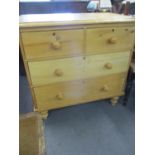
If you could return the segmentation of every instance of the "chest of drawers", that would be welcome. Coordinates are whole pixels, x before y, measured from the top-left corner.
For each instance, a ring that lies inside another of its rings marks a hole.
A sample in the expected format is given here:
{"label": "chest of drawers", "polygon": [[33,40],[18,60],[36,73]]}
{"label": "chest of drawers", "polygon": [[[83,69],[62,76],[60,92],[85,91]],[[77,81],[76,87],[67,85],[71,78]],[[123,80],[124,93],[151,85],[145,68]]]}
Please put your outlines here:
{"label": "chest of drawers", "polygon": [[27,76],[34,104],[34,110],[40,112],[44,118],[48,116],[48,110],[72,105],[85,103],[96,100],[111,98],[112,104],[115,105],[119,96],[123,95],[127,75],[134,43],[134,18],[129,16],[120,15],[109,13],[80,13],[76,14],[55,14],[33,15],[26,15],[20,16],[20,46],[23,58]]}

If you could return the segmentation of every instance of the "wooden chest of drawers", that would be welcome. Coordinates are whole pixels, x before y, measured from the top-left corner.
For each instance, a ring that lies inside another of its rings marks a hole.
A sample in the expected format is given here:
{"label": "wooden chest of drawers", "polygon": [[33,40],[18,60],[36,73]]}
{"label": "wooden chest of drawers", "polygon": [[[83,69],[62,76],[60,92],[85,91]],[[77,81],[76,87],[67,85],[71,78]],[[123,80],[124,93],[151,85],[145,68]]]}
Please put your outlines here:
{"label": "wooden chest of drawers", "polygon": [[34,103],[34,110],[40,112],[45,118],[48,114],[48,110],[78,104],[85,103],[96,100],[108,98],[111,98],[113,105],[117,103],[118,96],[123,95],[125,83],[132,54],[132,51],[134,43],[134,18],[127,16],[108,13],[81,13],[79,14],[56,14],[34,15],[26,15],[20,16],[20,45],[28,79]]}

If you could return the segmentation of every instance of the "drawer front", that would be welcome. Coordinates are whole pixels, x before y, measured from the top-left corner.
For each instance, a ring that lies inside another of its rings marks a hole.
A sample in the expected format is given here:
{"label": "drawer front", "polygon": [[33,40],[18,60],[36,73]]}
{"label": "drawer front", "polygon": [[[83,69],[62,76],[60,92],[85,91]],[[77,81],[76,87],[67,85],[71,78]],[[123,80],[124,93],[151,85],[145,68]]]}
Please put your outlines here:
{"label": "drawer front", "polygon": [[57,83],[50,85],[39,87],[34,88],[34,90],[37,102],[37,106],[39,110],[53,109],[76,104],[87,102],[95,100],[102,99],[110,97],[117,95],[122,95],[123,91],[123,86],[125,78],[125,73],[119,73],[121,74],[116,74],[104,77],[97,78],[84,80],[75,81],[67,82]]}
{"label": "drawer front", "polygon": [[131,50],[132,46],[133,46],[134,36],[134,28],[130,27],[123,27],[119,28],[105,28],[87,29],[86,32],[86,53],[89,54],[101,53],[112,52],[118,52],[121,50]]}
{"label": "drawer front", "polygon": [[112,53],[108,54],[96,55],[87,56],[86,58],[80,57],[69,58],[54,60],[31,62],[28,63],[31,77],[32,83],[33,86],[48,84],[57,82],[61,82],[73,80],[83,79],[87,78],[94,77],[104,76],[117,73],[126,72],[127,72],[128,68],[129,56],[130,52],[123,52],[119,53]]}
{"label": "drawer front", "polygon": [[31,59],[35,58],[48,57],[58,58],[63,57],[69,57],[77,55],[81,55],[83,50],[84,34],[82,29],[78,29],[80,30],[60,30],[52,31],[32,32],[24,32],[21,34],[24,48],[26,59]]}

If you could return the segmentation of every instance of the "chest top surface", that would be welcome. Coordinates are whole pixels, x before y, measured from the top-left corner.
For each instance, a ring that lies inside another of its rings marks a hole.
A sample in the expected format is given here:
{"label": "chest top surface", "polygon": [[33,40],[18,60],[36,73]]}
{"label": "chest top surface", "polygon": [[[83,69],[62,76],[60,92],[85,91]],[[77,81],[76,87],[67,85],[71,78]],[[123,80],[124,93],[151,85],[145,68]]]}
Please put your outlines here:
{"label": "chest top surface", "polygon": [[119,23],[129,23],[134,22],[134,17],[132,16],[127,16],[118,14],[110,13],[61,13],[57,14],[35,14],[21,15],[19,18],[19,24],[20,28],[32,27],[49,26],[53,26],[70,25],[77,25],[94,24]]}

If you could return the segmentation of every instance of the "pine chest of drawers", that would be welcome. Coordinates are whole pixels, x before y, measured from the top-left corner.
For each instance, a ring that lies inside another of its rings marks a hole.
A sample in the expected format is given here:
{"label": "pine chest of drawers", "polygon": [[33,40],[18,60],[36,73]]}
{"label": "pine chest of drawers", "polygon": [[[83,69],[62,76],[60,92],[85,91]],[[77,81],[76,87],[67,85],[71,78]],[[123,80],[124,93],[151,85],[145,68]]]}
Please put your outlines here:
{"label": "pine chest of drawers", "polygon": [[85,103],[96,100],[111,98],[112,104],[116,104],[118,97],[124,94],[124,88],[128,71],[134,43],[134,18],[129,16],[120,15],[109,13],[80,13],[76,14],[55,14],[33,15],[26,15],[20,16],[20,46],[29,83],[34,103],[34,110],[40,112],[44,118],[48,116],[48,110],[78,104]]}

